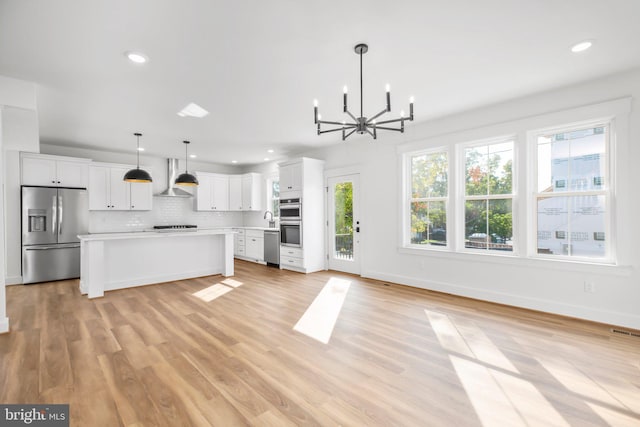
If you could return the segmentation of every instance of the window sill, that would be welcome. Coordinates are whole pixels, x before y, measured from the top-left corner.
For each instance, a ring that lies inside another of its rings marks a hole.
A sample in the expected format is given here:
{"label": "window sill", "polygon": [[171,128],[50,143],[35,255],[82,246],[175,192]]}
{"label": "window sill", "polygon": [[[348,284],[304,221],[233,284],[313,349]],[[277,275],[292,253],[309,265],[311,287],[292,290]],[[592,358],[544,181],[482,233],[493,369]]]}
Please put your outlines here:
{"label": "window sill", "polygon": [[631,276],[633,268],[631,266],[590,262],[567,260],[566,259],[558,260],[545,258],[523,257],[516,254],[476,253],[466,252],[455,252],[449,249],[431,248],[399,247],[397,253],[447,259],[457,261],[492,263],[513,266],[531,267],[530,268],[567,271],[597,274],[602,274],[626,277]]}

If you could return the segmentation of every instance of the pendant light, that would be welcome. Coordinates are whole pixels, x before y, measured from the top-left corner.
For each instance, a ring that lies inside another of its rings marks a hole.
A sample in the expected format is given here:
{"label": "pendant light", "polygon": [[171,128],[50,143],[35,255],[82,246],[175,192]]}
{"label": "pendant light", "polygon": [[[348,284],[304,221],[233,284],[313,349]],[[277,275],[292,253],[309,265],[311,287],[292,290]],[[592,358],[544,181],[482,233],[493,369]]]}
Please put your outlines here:
{"label": "pendant light", "polygon": [[151,183],[152,179],[149,173],[139,167],[139,152],[140,154],[139,137],[143,135],[140,133],[133,133],[137,138],[137,165],[136,169],[131,169],[124,175],[123,180],[127,182],[147,183]]}
{"label": "pendant light", "polygon": [[185,172],[177,177],[175,181],[175,185],[188,186],[195,186],[199,185],[198,181],[194,175],[188,173],[188,144],[191,142],[186,140],[182,142],[185,144]]}

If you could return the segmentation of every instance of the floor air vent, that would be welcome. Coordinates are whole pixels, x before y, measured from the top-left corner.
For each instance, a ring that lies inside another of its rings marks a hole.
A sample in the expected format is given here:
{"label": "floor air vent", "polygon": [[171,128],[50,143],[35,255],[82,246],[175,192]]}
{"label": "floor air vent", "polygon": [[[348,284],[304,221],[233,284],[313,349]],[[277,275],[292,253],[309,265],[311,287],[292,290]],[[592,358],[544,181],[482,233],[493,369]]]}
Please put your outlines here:
{"label": "floor air vent", "polygon": [[640,333],[623,330],[617,329],[611,329],[611,332],[618,334],[640,338]]}

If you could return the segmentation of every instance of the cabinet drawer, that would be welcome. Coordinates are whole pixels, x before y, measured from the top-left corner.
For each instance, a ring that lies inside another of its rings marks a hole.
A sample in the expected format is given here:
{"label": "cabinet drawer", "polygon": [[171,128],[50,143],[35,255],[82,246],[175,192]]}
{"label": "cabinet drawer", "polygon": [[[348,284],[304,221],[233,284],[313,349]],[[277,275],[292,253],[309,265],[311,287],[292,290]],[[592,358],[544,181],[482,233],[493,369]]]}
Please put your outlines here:
{"label": "cabinet drawer", "polygon": [[246,230],[246,236],[247,238],[251,237],[258,238],[264,238],[264,231],[262,230],[256,230],[248,229],[250,230]]}
{"label": "cabinet drawer", "polygon": [[294,247],[281,246],[280,250],[280,254],[281,258],[289,257],[298,258],[303,258],[303,249]]}
{"label": "cabinet drawer", "polygon": [[245,244],[245,237],[236,236],[236,242],[238,246],[244,246]]}
{"label": "cabinet drawer", "polygon": [[281,257],[281,258],[280,262],[281,266],[290,266],[302,268],[304,267],[304,264],[303,259],[299,258],[287,257]]}
{"label": "cabinet drawer", "polygon": [[238,255],[244,256],[245,254],[245,247],[243,246],[239,247],[236,247],[233,254]]}
{"label": "cabinet drawer", "polygon": [[232,230],[236,231],[238,236],[240,236],[244,237],[245,235],[245,229],[234,229]]}

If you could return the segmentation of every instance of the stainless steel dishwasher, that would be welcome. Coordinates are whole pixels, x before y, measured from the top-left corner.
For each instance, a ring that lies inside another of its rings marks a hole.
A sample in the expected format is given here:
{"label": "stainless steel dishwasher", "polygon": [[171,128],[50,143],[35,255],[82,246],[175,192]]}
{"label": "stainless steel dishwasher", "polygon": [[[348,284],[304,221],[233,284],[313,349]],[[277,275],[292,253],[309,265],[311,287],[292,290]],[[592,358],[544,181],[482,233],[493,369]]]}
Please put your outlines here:
{"label": "stainless steel dishwasher", "polygon": [[264,230],[264,259],[268,266],[269,265],[279,266],[280,262],[280,233],[278,229],[274,230]]}

